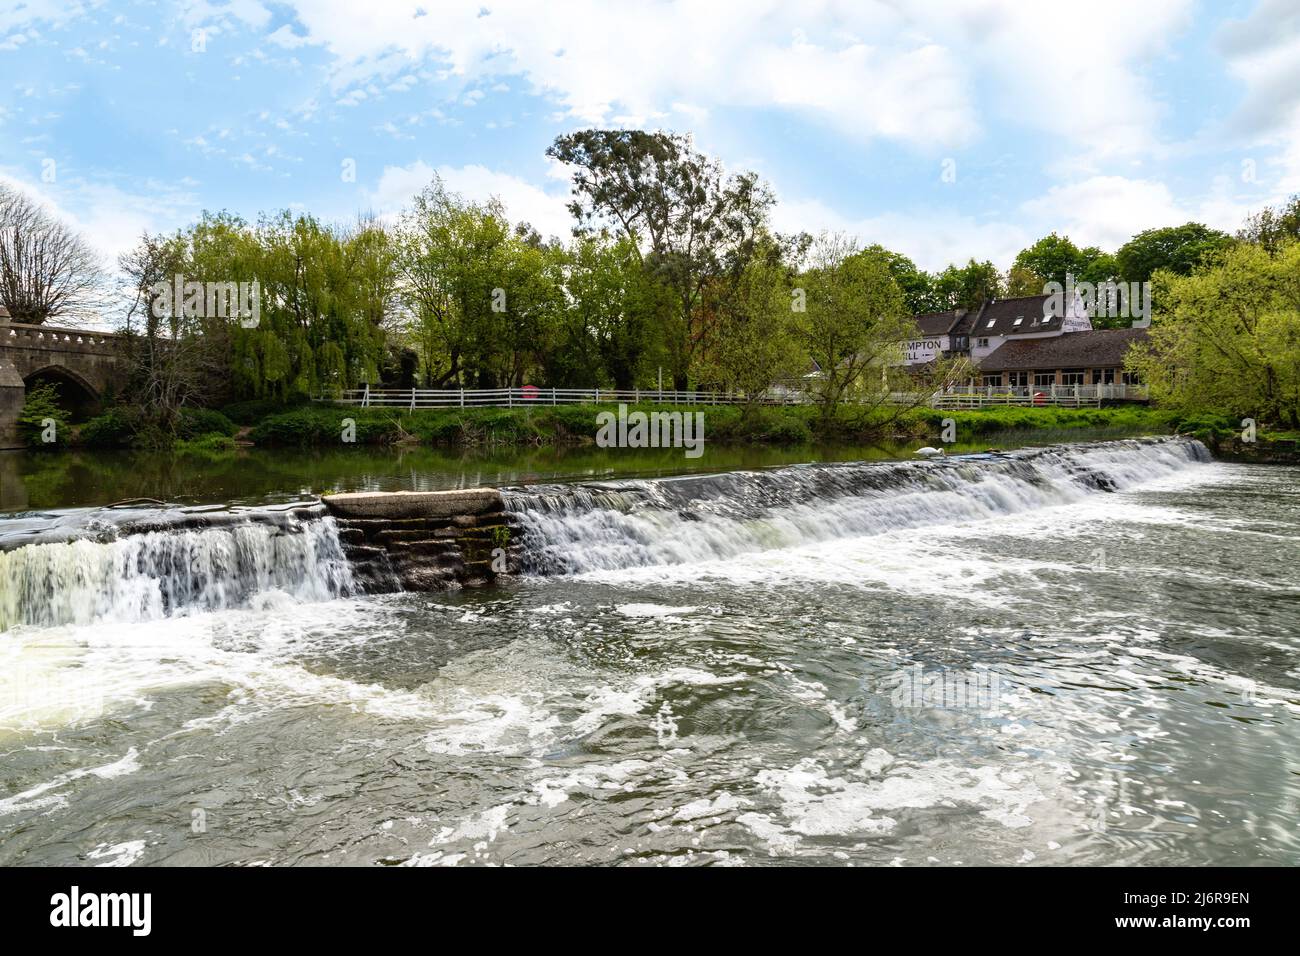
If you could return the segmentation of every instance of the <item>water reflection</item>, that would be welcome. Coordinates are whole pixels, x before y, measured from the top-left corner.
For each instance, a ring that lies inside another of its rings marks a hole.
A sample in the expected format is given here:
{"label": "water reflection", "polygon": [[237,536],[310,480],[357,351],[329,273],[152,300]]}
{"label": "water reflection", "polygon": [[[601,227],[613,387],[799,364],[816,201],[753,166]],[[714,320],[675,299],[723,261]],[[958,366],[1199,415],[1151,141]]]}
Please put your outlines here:
{"label": "water reflection", "polygon": [[[501,446],[470,449],[406,446],[384,447],[364,446],[323,449],[242,448],[234,451],[202,454],[148,451],[0,452],[0,512],[100,506],[144,496],[166,502],[260,504],[331,492],[375,490],[426,490],[624,477],[649,477],[775,467],[798,463],[909,458],[921,442],[866,445],[777,446],[705,444],[703,457],[688,460],[681,449],[642,449]],[[981,441],[947,446],[950,454],[1060,442],[1063,435],[1058,431],[988,436]],[[1068,437],[1079,440],[1120,436],[1114,432],[1073,430]]]}

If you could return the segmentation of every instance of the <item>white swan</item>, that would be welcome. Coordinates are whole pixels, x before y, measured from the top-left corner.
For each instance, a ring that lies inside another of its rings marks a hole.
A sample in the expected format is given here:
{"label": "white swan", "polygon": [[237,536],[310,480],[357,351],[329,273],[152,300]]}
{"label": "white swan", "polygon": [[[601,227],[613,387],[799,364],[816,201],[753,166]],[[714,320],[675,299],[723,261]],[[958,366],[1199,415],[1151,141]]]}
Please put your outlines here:
{"label": "white swan", "polygon": [[927,446],[915,450],[914,454],[930,458],[928,457],[944,456],[945,454],[944,449],[937,449],[933,447]]}

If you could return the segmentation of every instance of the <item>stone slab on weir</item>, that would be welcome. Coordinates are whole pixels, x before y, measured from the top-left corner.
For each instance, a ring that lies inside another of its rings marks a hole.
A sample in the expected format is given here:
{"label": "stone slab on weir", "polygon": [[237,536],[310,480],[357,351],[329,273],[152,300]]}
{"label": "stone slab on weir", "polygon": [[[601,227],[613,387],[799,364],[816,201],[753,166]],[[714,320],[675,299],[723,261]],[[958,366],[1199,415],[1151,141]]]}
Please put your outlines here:
{"label": "stone slab on weir", "polygon": [[503,497],[498,490],[486,488],[422,492],[378,492],[346,493],[326,496],[321,499],[332,515],[343,518],[373,518],[395,520],[423,518],[448,518],[501,511],[504,507]]}

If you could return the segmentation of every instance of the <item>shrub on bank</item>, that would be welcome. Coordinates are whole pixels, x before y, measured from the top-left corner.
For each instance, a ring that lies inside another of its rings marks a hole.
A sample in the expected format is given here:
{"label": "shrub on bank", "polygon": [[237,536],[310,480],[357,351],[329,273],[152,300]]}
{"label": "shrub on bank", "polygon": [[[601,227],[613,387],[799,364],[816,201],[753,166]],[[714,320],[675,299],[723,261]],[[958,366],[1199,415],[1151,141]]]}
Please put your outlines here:
{"label": "shrub on bank", "polygon": [[183,407],[180,411],[176,429],[177,437],[182,440],[189,440],[212,434],[216,434],[232,437],[238,432],[238,426],[222,413],[211,409],[188,407]]}
{"label": "shrub on bank", "polygon": [[238,426],[251,426],[270,416],[309,406],[308,400],[302,396],[286,401],[275,399],[259,399],[239,402],[224,406],[219,411]]}
{"label": "shrub on bank", "polygon": [[[35,385],[26,395],[25,402],[16,422],[18,432],[28,446],[36,448],[54,448],[68,433],[69,415],[59,403],[58,388],[52,384]],[[55,441],[45,442],[48,424],[53,424]]]}
{"label": "shrub on bank", "polygon": [[136,434],[138,415],[131,410],[120,407],[114,407],[84,423],[79,430],[78,439],[81,444],[93,448],[121,448],[130,446]]}

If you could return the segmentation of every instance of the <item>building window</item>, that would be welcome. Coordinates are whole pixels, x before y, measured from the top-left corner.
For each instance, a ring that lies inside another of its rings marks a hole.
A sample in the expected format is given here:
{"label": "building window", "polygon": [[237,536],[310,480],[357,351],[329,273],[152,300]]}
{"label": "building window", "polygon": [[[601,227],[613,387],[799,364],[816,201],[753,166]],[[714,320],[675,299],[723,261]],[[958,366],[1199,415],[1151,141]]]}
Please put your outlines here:
{"label": "building window", "polygon": [[984,373],[982,377],[982,384],[985,386],[1001,386],[1002,382],[1002,372]]}
{"label": "building window", "polygon": [[1061,384],[1066,385],[1084,385],[1084,369],[1063,369],[1061,377]]}
{"label": "building window", "polygon": [[988,347],[989,343],[989,338],[984,337],[977,339],[977,346],[983,348]]}
{"label": "building window", "polygon": [[1121,382],[1126,385],[1140,385],[1141,383],[1140,376],[1135,372],[1128,372],[1126,371],[1122,373]]}
{"label": "building window", "polygon": [[1034,371],[1034,383],[1035,387],[1048,387],[1055,384],[1056,378],[1056,373],[1054,369],[1049,371]]}
{"label": "building window", "polygon": [[986,328],[987,329],[994,327],[996,322],[996,318],[991,318],[987,321]]}
{"label": "building window", "polygon": [[1013,322],[1013,327],[1019,327],[1023,321],[1023,317],[1017,317]]}
{"label": "building window", "polygon": [[1109,368],[1105,369],[1093,369],[1092,374],[1092,384],[1097,385],[1102,384],[1109,385],[1114,383],[1115,375],[1115,370]]}
{"label": "building window", "polygon": [[1028,371],[1013,371],[1008,373],[1008,385],[1014,387],[1028,387]]}

